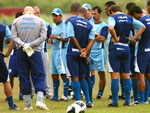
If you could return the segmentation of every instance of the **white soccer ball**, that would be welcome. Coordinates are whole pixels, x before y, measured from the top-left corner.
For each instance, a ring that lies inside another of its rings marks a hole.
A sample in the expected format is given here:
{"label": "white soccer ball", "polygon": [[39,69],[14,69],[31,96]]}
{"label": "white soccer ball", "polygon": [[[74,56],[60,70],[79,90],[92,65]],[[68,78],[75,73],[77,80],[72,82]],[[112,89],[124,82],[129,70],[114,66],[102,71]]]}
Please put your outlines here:
{"label": "white soccer ball", "polygon": [[67,109],[67,113],[84,113],[86,109],[86,106],[84,102],[81,101],[77,101],[73,103],[74,104],[69,105]]}

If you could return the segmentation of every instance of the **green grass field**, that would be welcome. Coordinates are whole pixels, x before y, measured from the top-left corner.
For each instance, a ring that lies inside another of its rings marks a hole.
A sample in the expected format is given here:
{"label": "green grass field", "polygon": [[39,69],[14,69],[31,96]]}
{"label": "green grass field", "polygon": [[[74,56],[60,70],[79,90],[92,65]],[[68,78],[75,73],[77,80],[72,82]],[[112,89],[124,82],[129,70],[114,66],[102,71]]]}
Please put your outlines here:
{"label": "green grass field", "polygon": [[[106,87],[105,89],[103,98],[100,100],[96,100],[96,96],[98,89],[98,83],[99,79],[97,75],[96,76],[96,83],[94,87],[93,98],[94,103],[94,107],[92,108],[87,109],[85,113],[149,113],[150,111],[150,105],[141,105],[125,107],[122,106],[124,101],[123,100],[119,100],[119,107],[117,108],[108,108],[107,106],[110,102],[111,104],[111,100],[108,100],[108,98],[110,94],[110,77],[109,73],[106,73],[107,82]],[[1,83],[0,88],[0,113],[66,113],[67,106],[75,101],[73,100],[68,101],[70,102],[56,102],[48,100],[45,99],[45,102],[48,107],[51,110],[47,111],[44,111],[37,108],[36,109],[35,103],[36,105],[36,96],[34,96],[33,101],[33,106],[34,110],[32,111],[23,111],[23,110],[25,106],[25,102],[23,101],[19,101],[18,98],[18,91],[19,93],[18,84],[18,78],[16,78],[14,83],[14,87],[13,92],[15,104],[21,109],[18,111],[9,111],[8,109],[8,105],[4,98],[6,98],[3,91],[3,86]],[[61,83],[59,90],[59,97],[61,98],[63,90],[62,80]],[[5,58],[6,63],[8,64],[8,58]],[[49,55],[50,53],[51,52],[49,48]],[[84,100],[83,100],[84,102],[86,101]],[[6,47],[5,50],[6,52]]]}

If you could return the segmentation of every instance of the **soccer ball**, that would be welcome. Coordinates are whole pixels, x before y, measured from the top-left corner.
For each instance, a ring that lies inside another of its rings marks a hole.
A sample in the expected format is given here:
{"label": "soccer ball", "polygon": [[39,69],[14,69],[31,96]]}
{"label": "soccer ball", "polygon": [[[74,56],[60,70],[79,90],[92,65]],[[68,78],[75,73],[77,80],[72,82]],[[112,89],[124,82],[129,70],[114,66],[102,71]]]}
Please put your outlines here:
{"label": "soccer ball", "polygon": [[85,113],[86,108],[86,104],[84,102],[80,101],[77,101],[73,103],[74,104],[69,105],[67,109],[67,113]]}

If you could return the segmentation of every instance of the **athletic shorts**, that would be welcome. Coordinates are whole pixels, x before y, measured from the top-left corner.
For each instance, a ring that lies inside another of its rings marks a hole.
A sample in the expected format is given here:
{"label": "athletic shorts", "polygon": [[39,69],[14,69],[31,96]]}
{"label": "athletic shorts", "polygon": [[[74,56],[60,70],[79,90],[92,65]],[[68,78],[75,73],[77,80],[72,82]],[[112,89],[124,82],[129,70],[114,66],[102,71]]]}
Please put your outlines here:
{"label": "athletic shorts", "polygon": [[110,50],[109,49],[108,60],[108,72],[116,72],[129,73],[130,71],[130,52],[129,47],[125,47],[117,46],[116,47]]}
{"label": "athletic shorts", "polygon": [[67,65],[70,75],[74,77],[85,77],[87,66],[87,59],[86,58],[82,58],[79,56],[67,55]]}
{"label": "athletic shorts", "polygon": [[65,47],[64,49],[60,49],[56,50],[53,49],[51,55],[51,73],[54,74],[66,74],[66,54],[67,50]]}
{"label": "athletic shorts", "polygon": [[100,50],[93,52],[90,53],[90,63],[89,61],[90,65],[90,70],[103,71],[107,70],[106,69],[106,65],[107,57],[106,49],[100,49]]}
{"label": "athletic shorts", "polygon": [[6,65],[6,63],[4,61],[4,57],[0,52],[0,82],[5,82],[9,81],[8,71]]}
{"label": "athletic shorts", "polygon": [[16,56],[15,55],[11,55],[9,60],[9,64],[8,69],[9,67],[8,71],[9,75],[10,76],[18,77],[17,65]]}
{"label": "athletic shorts", "polygon": [[142,74],[149,73],[150,73],[150,52],[146,52],[148,53],[138,54],[137,55],[135,58],[135,72],[140,73],[144,73]]}

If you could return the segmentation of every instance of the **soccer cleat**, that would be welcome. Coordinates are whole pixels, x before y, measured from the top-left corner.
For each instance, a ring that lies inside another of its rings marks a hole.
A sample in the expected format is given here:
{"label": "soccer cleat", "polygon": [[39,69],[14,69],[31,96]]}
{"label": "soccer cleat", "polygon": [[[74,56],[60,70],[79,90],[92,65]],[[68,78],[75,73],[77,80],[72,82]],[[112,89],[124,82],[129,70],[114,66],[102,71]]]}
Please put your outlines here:
{"label": "soccer cleat", "polygon": [[87,108],[92,108],[93,106],[94,105],[90,102],[86,104]]}
{"label": "soccer cleat", "polygon": [[49,110],[45,104],[43,102],[37,101],[36,106],[37,107],[44,110]]}
{"label": "soccer cleat", "polygon": [[137,101],[130,103],[130,106],[134,106],[138,104],[141,104]]}
{"label": "soccer cleat", "polygon": [[32,110],[33,110],[33,107],[31,106],[29,107],[25,107],[24,109],[25,111]]}
{"label": "soccer cleat", "polygon": [[119,99],[124,100],[125,100],[125,96],[118,96]]}
{"label": "soccer cleat", "polygon": [[108,99],[112,99],[112,94],[111,96],[110,94]]}
{"label": "soccer cleat", "polygon": [[130,103],[124,103],[123,106],[131,106]]}
{"label": "soccer cleat", "polygon": [[109,107],[118,107],[118,104],[113,105],[112,103],[107,106]]}
{"label": "soccer cleat", "polygon": [[23,96],[22,93],[19,93],[19,100],[23,100]]}
{"label": "soccer cleat", "polygon": [[149,104],[148,100],[147,102],[144,102],[144,104]]}
{"label": "soccer cleat", "polygon": [[101,99],[103,97],[101,95],[97,95],[96,99]]}
{"label": "soccer cleat", "polygon": [[66,98],[63,94],[62,97],[60,100],[61,101],[68,102],[67,96]]}
{"label": "soccer cleat", "polygon": [[51,100],[53,97],[54,96],[48,95],[44,96],[47,97],[45,98]]}
{"label": "soccer cleat", "polygon": [[9,110],[19,110],[19,109],[14,103],[14,107],[9,107]]}

